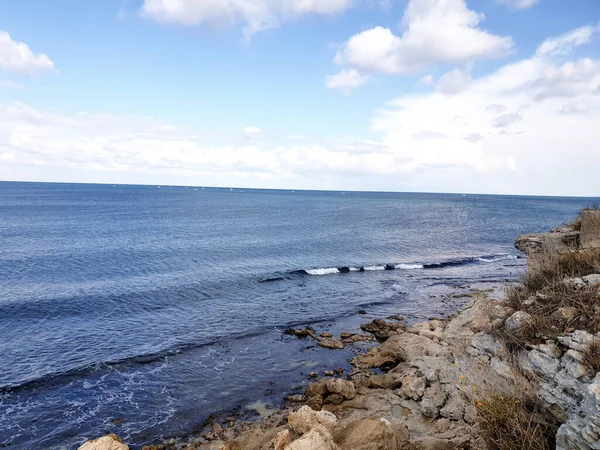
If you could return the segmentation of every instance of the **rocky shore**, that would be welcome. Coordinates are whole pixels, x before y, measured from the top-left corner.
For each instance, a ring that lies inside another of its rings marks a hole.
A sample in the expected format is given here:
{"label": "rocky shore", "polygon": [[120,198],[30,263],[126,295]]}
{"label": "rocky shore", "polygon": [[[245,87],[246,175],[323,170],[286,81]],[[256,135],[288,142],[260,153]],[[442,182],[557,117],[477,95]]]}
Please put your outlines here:
{"label": "rocky shore", "polygon": [[[522,284],[508,288],[506,298],[490,298],[486,292],[475,292],[466,309],[447,319],[426,321],[408,326],[398,317],[388,321],[376,320],[362,326],[364,333],[335,336],[310,329],[288,330],[288,334],[317,341],[320,346],[334,350],[360,341],[377,340],[380,344],[352,358],[353,372],[333,371],[309,384],[303,394],[291,396],[287,407],[252,423],[225,419],[211,424],[202,437],[193,442],[147,446],[144,450],[163,450],[171,448],[218,450],[262,450],[481,449],[600,449],[600,211],[585,210],[575,223],[552,232],[518,237],[516,246],[528,254],[529,270]],[[127,446],[113,434],[82,445],[79,450],[127,450]]]}

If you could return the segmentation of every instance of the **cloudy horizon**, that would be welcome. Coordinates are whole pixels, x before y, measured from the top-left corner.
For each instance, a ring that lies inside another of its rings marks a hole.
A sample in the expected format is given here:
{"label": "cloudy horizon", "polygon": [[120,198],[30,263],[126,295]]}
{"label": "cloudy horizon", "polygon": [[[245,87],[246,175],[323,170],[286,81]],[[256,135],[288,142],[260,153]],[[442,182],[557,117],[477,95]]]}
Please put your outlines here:
{"label": "cloudy horizon", "polygon": [[563,6],[549,0],[250,0],[153,0],[92,2],[87,8],[71,0],[54,9],[44,5],[32,14],[31,0],[6,2],[0,22],[0,180],[360,191],[433,192],[575,196],[597,196],[600,191],[600,150],[600,6],[581,0]]}

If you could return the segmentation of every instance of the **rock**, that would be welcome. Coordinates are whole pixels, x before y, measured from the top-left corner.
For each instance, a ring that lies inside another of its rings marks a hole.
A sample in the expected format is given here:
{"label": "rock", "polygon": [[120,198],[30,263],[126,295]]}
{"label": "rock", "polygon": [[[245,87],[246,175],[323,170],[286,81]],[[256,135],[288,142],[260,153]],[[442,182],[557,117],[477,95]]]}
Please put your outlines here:
{"label": "rock", "polygon": [[450,420],[443,418],[436,421],[434,426],[437,433],[443,433],[447,432],[450,428],[451,424]]}
{"label": "rock", "polygon": [[94,440],[90,440],[80,446],[78,450],[129,450],[129,447],[123,443],[123,441],[117,436],[113,434],[110,434]]}
{"label": "rock", "polygon": [[414,400],[420,399],[424,394],[426,385],[426,381],[424,377],[409,376],[402,379],[402,387],[398,390],[397,394],[404,398],[410,398]]}
{"label": "rock", "polygon": [[600,211],[591,209],[581,211],[581,244],[582,248],[600,248]]}
{"label": "rock", "polygon": [[562,336],[558,337],[558,341],[565,346],[571,349],[579,351],[585,351],[588,347],[596,338],[591,334],[585,331],[581,330],[576,330],[569,336]]}
{"label": "rock", "polygon": [[387,339],[392,335],[397,334],[398,331],[402,331],[406,329],[405,323],[391,323],[387,322],[382,319],[376,319],[371,322],[366,324],[363,324],[359,327],[364,331],[373,334],[375,338],[381,341],[385,341]]}
{"label": "rock", "polygon": [[334,335],[330,332],[322,332],[321,334],[320,332],[320,337],[325,338],[332,338],[333,336]]}
{"label": "rock", "polygon": [[558,253],[563,251],[576,250],[579,245],[579,232],[570,231],[563,233],[558,232],[548,233],[539,233],[523,235],[519,236],[515,241],[515,247],[530,256],[534,254],[545,254]]}
{"label": "rock", "polygon": [[318,376],[317,372],[313,372],[315,371],[311,372],[309,375],[309,378],[317,378]]}
{"label": "rock", "polygon": [[328,393],[327,384],[327,380],[321,380],[321,381],[310,383],[305,390],[305,394],[308,398],[318,396],[322,397]]}
{"label": "rock", "polygon": [[319,396],[312,396],[314,397],[309,397],[306,403],[307,406],[316,411],[320,411],[323,405],[324,401],[323,402],[323,397]]}
{"label": "rock", "polygon": [[330,404],[339,405],[344,401],[344,397],[340,394],[330,394],[324,399],[323,403],[326,404]]}
{"label": "rock", "polygon": [[286,429],[276,434],[274,445],[274,450],[283,450],[289,445],[292,443],[292,439],[289,430]]}
{"label": "rock", "polygon": [[396,450],[400,448],[400,444],[408,440],[406,434],[400,436],[401,432],[396,432],[390,427],[389,422],[383,420],[365,419],[353,421],[342,426],[337,426],[333,433],[334,439],[341,449],[346,450]]}
{"label": "rock", "polygon": [[374,340],[373,336],[369,334],[352,334],[343,339],[343,342],[352,344],[358,342],[369,342]]}
{"label": "rock", "polygon": [[339,375],[342,375],[344,373],[344,369],[342,368],[338,368],[334,371]]}
{"label": "rock", "polygon": [[291,335],[295,336],[299,338],[303,338],[310,337],[316,340],[319,340],[319,338],[316,334],[316,333],[312,328],[308,327],[307,328],[299,329],[288,329],[283,332],[283,333],[287,335]]}
{"label": "rock", "polygon": [[361,309],[357,311],[357,314],[360,315],[365,315],[368,313],[365,310]]}
{"label": "rock", "polygon": [[335,375],[335,372],[332,370],[327,370],[323,372],[324,377],[325,376],[327,376],[331,377]]}
{"label": "rock", "polygon": [[353,333],[346,332],[342,332],[340,335],[341,340],[342,339],[346,339],[350,338],[353,334]]}
{"label": "rock", "polygon": [[563,284],[569,289],[574,290],[580,290],[585,289],[586,285],[582,278],[577,277],[575,278],[567,278],[563,280]]}
{"label": "rock", "polygon": [[446,400],[446,395],[438,386],[434,387],[433,386],[425,389],[422,400],[420,404],[421,408],[421,412],[423,416],[429,418],[434,419],[438,417],[440,409],[443,407]]}
{"label": "rock", "polygon": [[321,425],[327,428],[331,428],[337,421],[336,415],[326,411],[314,411],[308,406],[304,406],[297,411],[288,415],[288,424],[291,429],[299,434],[303,434],[305,433],[317,425]]}
{"label": "rock", "polygon": [[325,348],[332,349],[342,349],[344,348],[344,344],[341,340],[333,338],[325,338],[321,339],[318,345]]}
{"label": "rock", "polygon": [[565,423],[560,426],[556,436],[556,446],[557,450],[568,450],[573,449],[590,450],[599,448],[600,438],[600,372],[588,386],[584,400],[576,413],[570,415],[569,419]]}
{"label": "rock", "polygon": [[513,332],[518,330],[522,328],[526,324],[532,322],[532,316],[524,311],[517,311],[508,318],[505,323],[505,327],[507,331]]}
{"label": "rock", "polygon": [[452,392],[448,400],[445,405],[440,411],[440,415],[445,418],[456,421],[462,420],[465,406],[465,402],[461,396],[458,392]]}
{"label": "rock", "polygon": [[330,433],[323,427],[316,427],[286,447],[285,450],[339,450],[339,447],[335,443]]}
{"label": "rock", "polygon": [[561,307],[555,311],[553,315],[555,319],[562,323],[568,323],[573,321],[578,314],[578,310],[573,307]]}
{"label": "rock", "polygon": [[294,403],[299,403],[304,402],[308,399],[306,395],[298,394],[295,395],[291,395],[286,398],[287,401]]}
{"label": "rock", "polygon": [[401,322],[404,322],[405,320],[404,316],[397,314],[399,315],[393,315],[388,317],[389,320],[393,320]]}
{"label": "rock", "polygon": [[356,394],[355,387],[353,383],[348,381],[343,380],[339,378],[335,378],[327,381],[326,385],[328,392],[335,394],[340,394],[346,399],[350,400],[354,398]]}

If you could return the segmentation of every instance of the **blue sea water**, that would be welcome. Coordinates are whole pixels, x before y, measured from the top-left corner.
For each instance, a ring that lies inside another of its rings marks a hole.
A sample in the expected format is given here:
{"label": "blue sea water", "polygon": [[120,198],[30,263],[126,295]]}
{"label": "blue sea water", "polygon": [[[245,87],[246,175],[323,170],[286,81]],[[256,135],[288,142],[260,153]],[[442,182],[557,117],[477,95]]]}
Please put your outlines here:
{"label": "blue sea water", "polygon": [[[405,314],[409,320],[451,314],[463,304],[443,290],[480,282],[500,283],[517,280],[525,264],[512,244],[516,235],[550,229],[568,220],[596,199],[433,194],[286,191],[189,187],[57,184],[4,182],[0,184],[0,444],[20,449],[75,448],[87,439],[111,432],[121,435],[134,449],[165,437],[192,433],[210,414],[244,407],[260,399],[277,407],[285,393],[302,388],[307,372],[343,366],[356,349],[326,350],[281,334],[286,327],[309,324],[320,330],[356,330],[359,323],[392,314]],[[366,309],[367,316],[356,316],[358,309]]]}

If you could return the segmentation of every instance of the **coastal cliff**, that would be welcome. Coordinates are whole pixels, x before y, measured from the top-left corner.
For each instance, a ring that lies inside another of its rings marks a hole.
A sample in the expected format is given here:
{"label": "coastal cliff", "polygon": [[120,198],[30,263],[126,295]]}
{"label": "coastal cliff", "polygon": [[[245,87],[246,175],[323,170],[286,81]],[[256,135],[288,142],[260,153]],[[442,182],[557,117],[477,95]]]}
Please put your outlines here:
{"label": "coastal cliff", "polygon": [[[528,272],[520,285],[507,287],[505,298],[490,298],[486,292],[474,290],[471,301],[463,311],[445,320],[430,320],[407,327],[400,319],[390,322],[379,320],[362,326],[367,335],[320,336],[311,330],[290,330],[292,334],[315,340],[332,351],[349,342],[376,338],[380,344],[352,358],[353,371],[345,377],[339,372],[309,384],[303,395],[294,395],[284,410],[273,412],[257,423],[227,421],[211,424],[207,432],[193,442],[173,442],[144,448],[150,450],[177,448],[221,450],[388,449],[600,449],[600,210],[584,210],[574,223],[548,233],[520,236],[514,245],[528,255]],[[79,450],[127,450],[127,446],[115,436],[106,436],[98,440],[86,442]]]}

